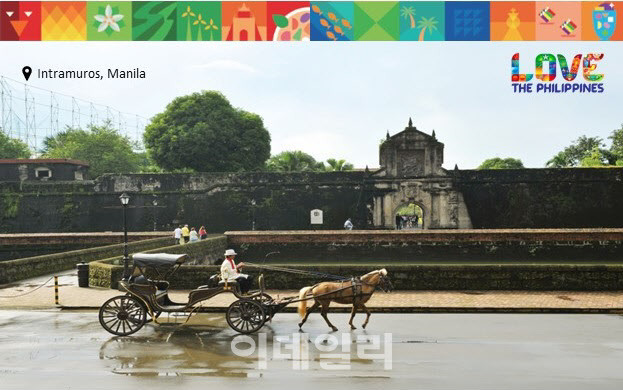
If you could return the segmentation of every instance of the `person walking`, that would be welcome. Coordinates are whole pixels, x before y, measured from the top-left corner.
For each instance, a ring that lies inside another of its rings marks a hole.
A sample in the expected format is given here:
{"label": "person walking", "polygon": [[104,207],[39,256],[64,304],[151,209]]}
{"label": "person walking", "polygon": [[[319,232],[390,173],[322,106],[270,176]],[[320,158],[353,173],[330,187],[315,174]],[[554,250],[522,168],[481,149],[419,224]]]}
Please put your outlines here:
{"label": "person walking", "polygon": [[187,224],[186,223],[182,229],[182,236],[184,243],[188,243],[190,239],[190,231]]}
{"label": "person walking", "polygon": [[199,241],[199,236],[197,232],[194,227],[192,227],[190,232],[189,237],[190,242],[194,242]]}
{"label": "person walking", "polygon": [[402,228],[402,217],[398,214],[396,214],[395,221],[397,230],[401,230]]}
{"label": "person walking", "polygon": [[180,244],[180,241],[182,237],[182,232],[181,225],[174,229],[174,234],[175,244]]}
{"label": "person walking", "polygon": [[348,230],[352,230],[354,226],[351,220],[351,218],[349,218],[345,221],[344,225],[344,229]]}
{"label": "person walking", "polygon": [[201,240],[207,238],[207,232],[204,226],[201,226],[198,233]]}

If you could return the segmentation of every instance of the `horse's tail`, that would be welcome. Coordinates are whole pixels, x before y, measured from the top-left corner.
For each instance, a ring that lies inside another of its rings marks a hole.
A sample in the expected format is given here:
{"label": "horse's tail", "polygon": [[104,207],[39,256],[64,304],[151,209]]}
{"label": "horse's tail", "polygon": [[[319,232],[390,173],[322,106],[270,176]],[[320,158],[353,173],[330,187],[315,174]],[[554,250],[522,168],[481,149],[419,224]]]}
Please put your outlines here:
{"label": "horse's tail", "polygon": [[309,286],[301,289],[299,293],[299,297],[298,314],[302,317],[300,318],[304,318],[307,312],[307,300],[305,300],[306,296],[310,290],[312,290],[313,286]]}

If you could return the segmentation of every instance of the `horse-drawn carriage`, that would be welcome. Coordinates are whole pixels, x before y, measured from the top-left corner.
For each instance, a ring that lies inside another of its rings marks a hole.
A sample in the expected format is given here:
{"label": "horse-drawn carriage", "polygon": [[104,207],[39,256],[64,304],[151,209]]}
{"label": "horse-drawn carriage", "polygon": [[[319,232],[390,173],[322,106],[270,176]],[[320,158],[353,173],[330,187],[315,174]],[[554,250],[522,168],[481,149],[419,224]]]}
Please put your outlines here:
{"label": "horse-drawn carriage", "polygon": [[173,317],[177,324],[177,317],[182,318],[182,323],[188,322],[191,316],[201,311],[201,303],[223,293],[233,294],[236,299],[228,308],[225,315],[228,325],[237,332],[247,334],[256,332],[279,311],[289,304],[297,302],[306,304],[307,300],[314,299],[315,303],[306,315],[317,306],[322,306],[322,314],[328,325],[335,329],[326,316],[329,301],[334,300],[346,304],[349,296],[353,304],[353,312],[350,323],[353,328],[352,319],[358,307],[362,308],[369,314],[364,304],[372,294],[378,285],[385,290],[392,288],[385,270],[373,271],[378,274],[373,283],[365,279],[370,273],[358,278],[344,279],[340,281],[327,283],[342,283],[339,287],[316,295],[313,290],[322,285],[303,288],[300,295],[275,300],[264,291],[263,274],[258,279],[259,289],[242,294],[236,282],[225,280],[219,280],[217,275],[210,279],[213,283],[200,286],[190,291],[187,302],[181,303],[173,301],[168,295],[169,280],[189,256],[182,254],[161,254],[133,254],[133,274],[130,278],[119,281],[119,287],[126,293],[109,299],[100,307],[99,320],[103,328],[113,334],[123,336],[131,335],[139,330],[148,322],[159,324],[172,322],[160,320],[161,316]]}

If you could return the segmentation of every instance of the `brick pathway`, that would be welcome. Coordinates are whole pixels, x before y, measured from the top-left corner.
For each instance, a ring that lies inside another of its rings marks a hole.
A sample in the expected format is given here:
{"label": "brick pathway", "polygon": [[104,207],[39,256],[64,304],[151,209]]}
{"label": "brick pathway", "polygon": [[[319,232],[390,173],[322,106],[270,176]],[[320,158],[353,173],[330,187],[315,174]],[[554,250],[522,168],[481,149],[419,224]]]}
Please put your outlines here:
{"label": "brick pathway", "polygon": [[[436,311],[440,312],[467,311],[515,311],[538,312],[611,312],[623,312],[623,292],[569,292],[559,291],[543,292],[509,291],[397,291],[388,294],[378,291],[372,297],[366,306],[377,311]],[[0,287],[0,309],[13,308],[40,309],[57,307],[54,302],[54,288],[52,280],[36,291],[20,297],[8,297],[29,292],[46,281],[46,277],[25,281],[15,285]],[[75,270],[61,275],[59,279],[59,298],[61,306],[65,308],[98,308],[106,299],[122,293],[115,290],[96,288],[81,288],[76,285]],[[204,306],[215,309],[227,307],[235,298],[230,294],[221,294],[205,302]],[[183,302],[187,301],[188,291],[171,291],[172,300]],[[267,291],[274,297],[280,297],[297,295],[297,291]],[[331,304],[337,308],[343,305]]]}

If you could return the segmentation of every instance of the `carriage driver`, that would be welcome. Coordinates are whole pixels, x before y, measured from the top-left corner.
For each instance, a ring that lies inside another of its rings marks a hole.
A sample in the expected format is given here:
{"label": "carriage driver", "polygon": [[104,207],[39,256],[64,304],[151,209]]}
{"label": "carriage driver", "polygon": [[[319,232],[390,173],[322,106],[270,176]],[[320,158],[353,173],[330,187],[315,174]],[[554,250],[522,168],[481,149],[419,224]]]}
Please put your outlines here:
{"label": "carriage driver", "polygon": [[242,262],[236,265],[234,259],[237,254],[233,249],[227,249],[225,253],[224,252],[225,259],[221,265],[220,271],[222,280],[227,280],[228,282],[235,281],[237,282],[240,288],[240,292],[244,293],[248,292],[251,286],[252,282],[252,276],[245,274],[240,273],[239,270],[245,265]]}

